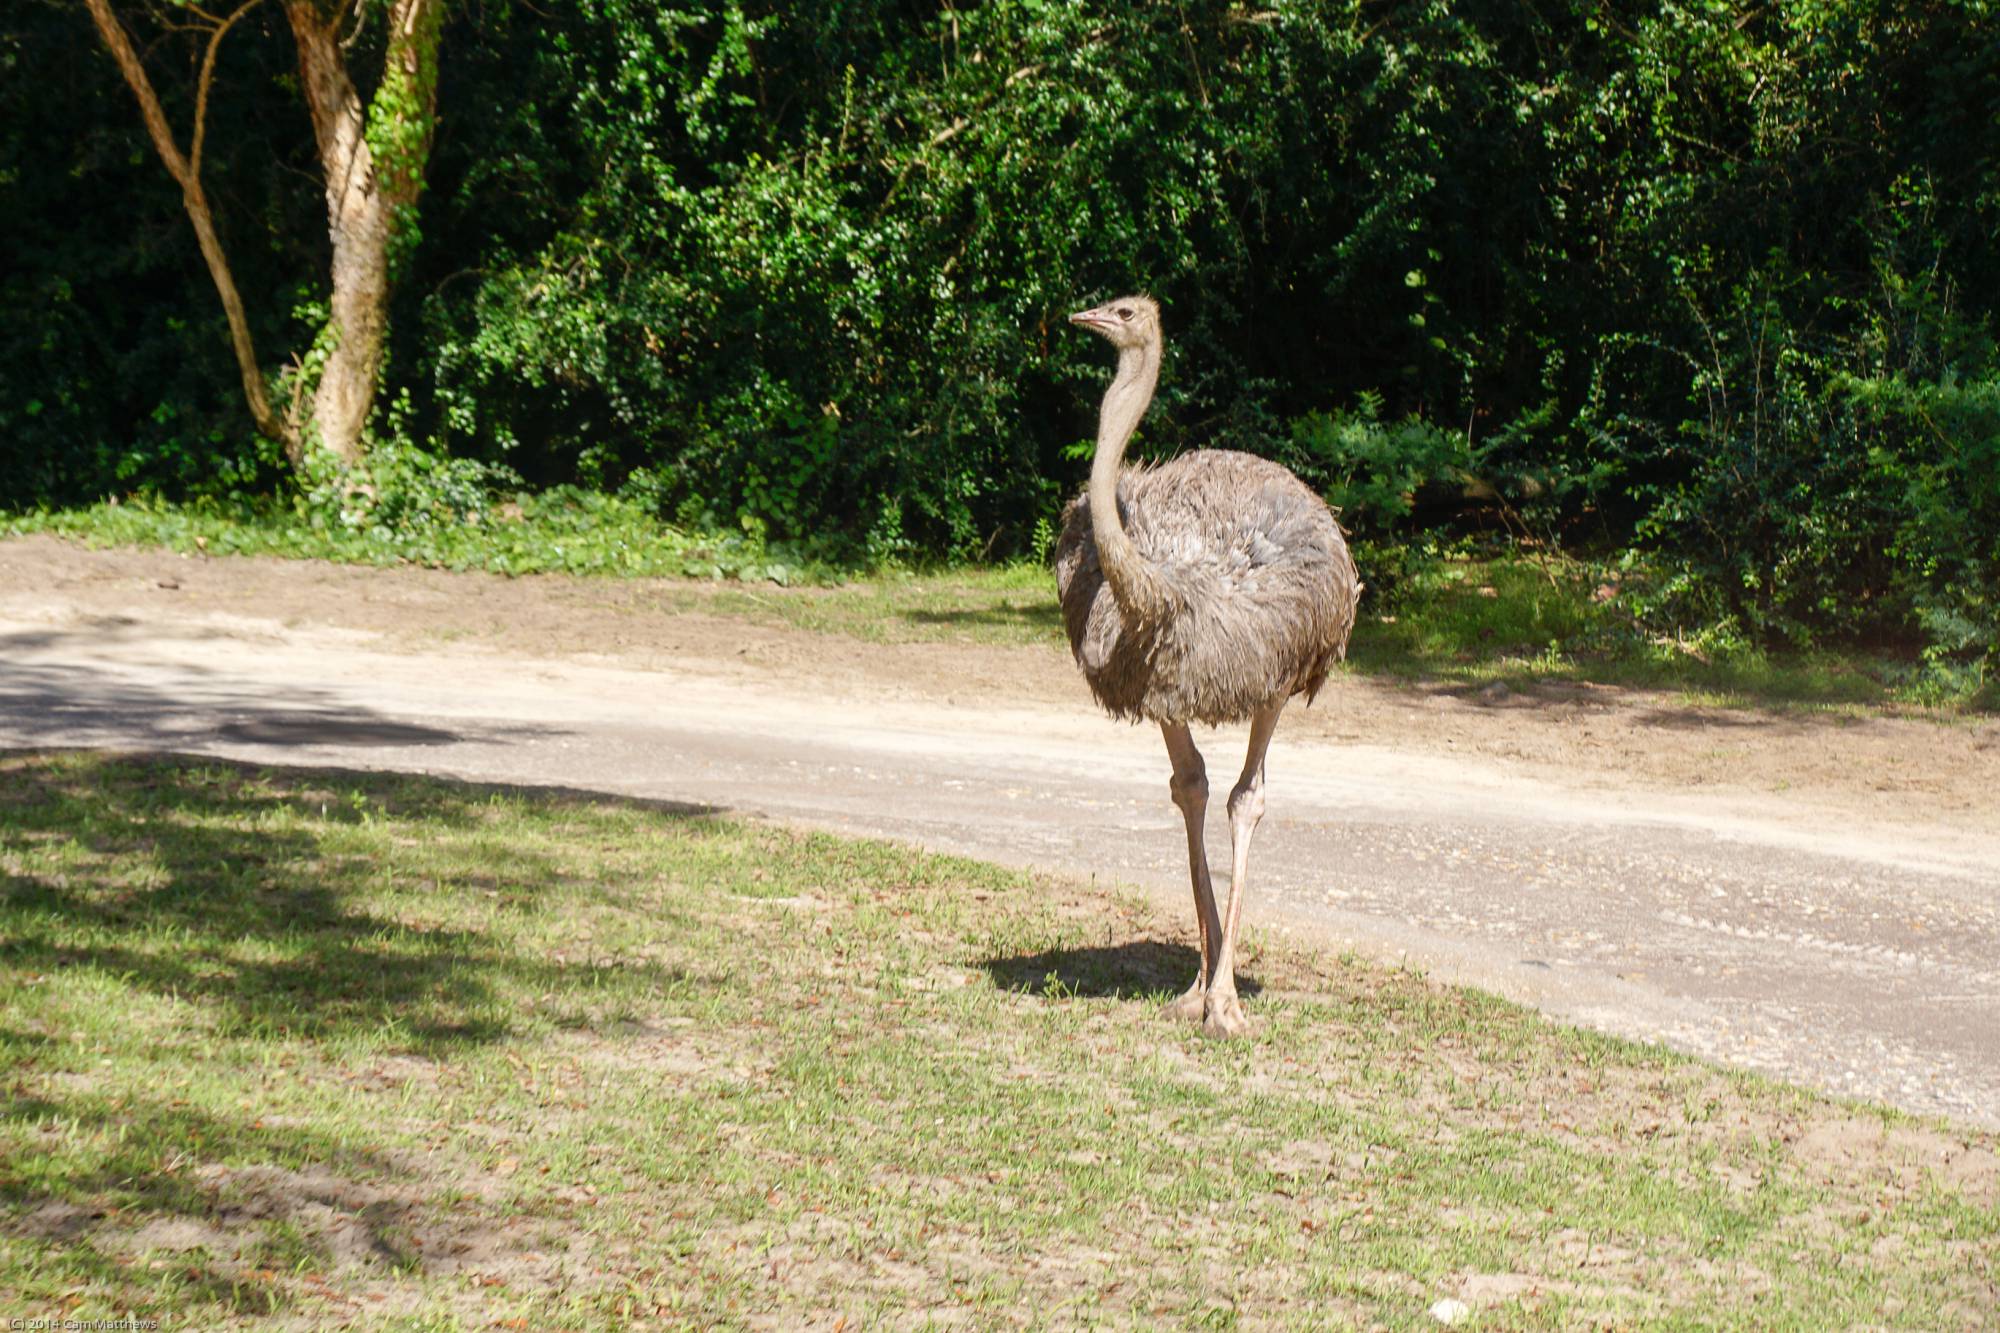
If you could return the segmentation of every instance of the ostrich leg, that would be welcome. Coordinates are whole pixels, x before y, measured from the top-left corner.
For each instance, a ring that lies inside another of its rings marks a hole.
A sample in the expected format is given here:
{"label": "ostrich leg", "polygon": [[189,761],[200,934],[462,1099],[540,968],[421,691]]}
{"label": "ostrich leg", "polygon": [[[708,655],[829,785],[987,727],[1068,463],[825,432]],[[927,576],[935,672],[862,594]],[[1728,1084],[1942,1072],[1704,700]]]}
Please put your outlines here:
{"label": "ostrich leg", "polygon": [[1174,772],[1169,784],[1173,802],[1182,812],[1186,826],[1190,870],[1200,939],[1200,960],[1197,978],[1186,992],[1167,1006],[1166,1015],[1200,1023],[1204,1016],[1207,989],[1221,934],[1204,843],[1204,824],[1208,790],[1204,762],[1185,723],[1161,723]]}
{"label": "ostrich leg", "polygon": [[1235,945],[1243,902],[1251,837],[1264,811],[1265,754],[1286,701],[1260,708],[1253,715],[1244,769],[1228,800],[1233,854],[1231,889],[1221,925],[1220,943],[1210,972],[1203,1031],[1214,1038],[1246,1035],[1250,1028],[1237,995],[1234,974]]}

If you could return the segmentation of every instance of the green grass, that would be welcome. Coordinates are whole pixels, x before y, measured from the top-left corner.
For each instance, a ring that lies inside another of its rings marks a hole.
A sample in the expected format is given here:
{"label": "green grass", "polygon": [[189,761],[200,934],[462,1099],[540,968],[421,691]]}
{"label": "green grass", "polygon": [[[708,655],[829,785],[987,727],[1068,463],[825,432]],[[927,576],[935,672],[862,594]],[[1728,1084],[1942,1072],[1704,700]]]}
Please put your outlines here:
{"label": "green grass", "polygon": [[[287,508],[123,503],[0,518],[0,535],[46,532],[101,545],[157,545],[189,553],[271,555],[389,566],[404,564],[516,574],[546,573],[690,580],[668,604],[878,642],[949,641],[1062,646],[1062,628],[1050,571],[1035,563],[926,569],[843,569],[739,534],[687,533],[661,522],[630,502],[587,492],[561,490],[485,512],[476,519],[353,529],[311,523]],[[2000,708],[2000,685],[1975,672],[1947,677],[1911,658],[1855,651],[1767,653],[1701,627],[1668,634],[1641,627],[1624,577],[1599,564],[1559,556],[1540,561],[1508,556],[1417,561],[1387,604],[1376,594],[1365,599],[1350,648],[1350,669],[1395,679],[1451,682],[1471,689],[1583,682],[1677,691],[1691,702],[1723,707],[1910,708],[1946,715]]]}
{"label": "green grass", "polygon": [[836,571],[816,558],[767,544],[751,533],[694,533],[666,523],[630,500],[573,488],[560,488],[538,495],[525,493],[463,513],[453,510],[407,512],[395,523],[345,525],[320,511],[304,512],[273,501],[170,504],[142,497],[79,508],[0,515],[0,536],[48,533],[99,546],[163,546],[177,551],[215,555],[266,555],[376,566],[409,565],[516,575],[547,573],[618,577],[735,578],[780,584],[836,578]]}
{"label": "green grass", "polygon": [[1448,680],[1472,687],[1580,682],[1675,690],[1693,701],[1716,706],[1910,706],[1947,712],[1993,706],[1977,681],[1943,686],[1908,659],[1853,651],[1770,654],[1701,630],[1665,635],[1641,627],[1618,576],[1601,566],[1560,556],[1544,561],[1505,558],[1440,560],[1422,568],[1400,591],[1392,610],[1364,606],[1349,657],[1356,670],[1403,679]]}
{"label": "green grass", "polygon": [[728,583],[685,588],[671,606],[740,617],[754,622],[881,643],[952,642],[1060,647],[1067,651],[1050,571],[1036,564],[1017,564],[924,571],[889,569],[829,586],[780,589]]}
{"label": "green grass", "polygon": [[[1399,681],[1448,682],[1472,691],[1496,684],[1523,691],[1550,684],[1589,683],[1674,691],[1691,702],[1720,707],[1807,708],[1918,708],[1939,716],[1991,708],[1991,689],[1943,689],[1906,661],[1863,653],[1774,654],[1646,633],[1615,596],[1601,596],[1605,574],[1582,562],[1499,558],[1438,561],[1404,586],[1390,612],[1367,601],[1353,635],[1347,669]],[[778,589],[732,584],[688,589],[671,605],[742,617],[760,623],[880,642],[953,641],[1062,647],[1065,642],[1051,574],[1037,564],[915,572],[888,569],[831,586]]]}
{"label": "green grass", "polygon": [[0,1275],[9,1315],[160,1316],[168,1326],[599,1327],[641,1319],[682,1327],[923,1325],[1425,1327],[1434,1300],[1464,1297],[1479,1329],[1962,1327],[1992,1312],[2000,1238],[2000,1170],[1990,1138],[1937,1130],[1548,1022],[1480,994],[1255,940],[1244,965],[1255,1039],[1216,1045],[1155,1012],[1193,966],[1183,935],[1131,898],[970,862],[634,802],[416,780],[64,754],[14,754],[0,760]]}

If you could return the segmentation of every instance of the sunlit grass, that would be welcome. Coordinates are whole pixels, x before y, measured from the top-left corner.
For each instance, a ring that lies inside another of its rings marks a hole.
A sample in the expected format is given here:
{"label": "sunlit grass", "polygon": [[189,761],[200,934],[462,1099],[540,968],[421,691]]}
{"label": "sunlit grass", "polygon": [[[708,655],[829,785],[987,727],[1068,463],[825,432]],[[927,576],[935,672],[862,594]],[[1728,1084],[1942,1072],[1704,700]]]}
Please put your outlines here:
{"label": "sunlit grass", "polygon": [[[1687,702],[1717,707],[1920,708],[1941,715],[1987,706],[1980,695],[1938,690],[1910,662],[1860,653],[1771,654],[1692,632],[1676,636],[1650,631],[1639,624],[1603,570],[1580,561],[1501,558],[1437,560],[1400,586],[1391,602],[1366,598],[1350,644],[1349,670],[1396,679],[1529,688],[1552,681],[1673,690]],[[1052,574],[1040,565],[1017,564],[932,571],[883,571],[829,587],[780,590],[728,586],[688,590],[676,605],[802,629],[878,642],[952,641],[1065,647]]]}
{"label": "sunlit grass", "polygon": [[1220,1046],[1157,1014],[1193,966],[1181,929],[1130,897],[962,860],[740,822],[698,810],[410,779],[68,755],[0,759],[0,1284],[17,1316],[162,1316],[173,1326],[267,1323],[420,1328],[603,1327],[642,1319],[689,1327],[923,1323],[1427,1327],[1437,1298],[1465,1298],[1482,1328],[1962,1326],[1991,1309],[2000,1202],[1989,1137],[1937,1131],[1642,1047],[1557,1027],[1502,1001],[1259,939],[1243,964],[1257,1036]]}
{"label": "sunlit grass", "polygon": [[924,571],[892,569],[847,579],[834,586],[778,590],[725,585],[687,590],[680,605],[820,633],[831,633],[873,642],[963,642],[1060,647],[1065,643],[1050,571],[1033,564],[1017,564]]}
{"label": "sunlit grass", "polygon": [[1558,558],[1537,560],[1512,558],[1437,560],[1401,587],[1390,611],[1365,604],[1349,657],[1357,670],[1405,678],[1443,679],[1474,685],[1569,681],[1673,689],[1691,701],[1718,706],[1770,705],[1839,706],[1910,704],[1961,706],[1974,700],[1940,697],[1919,687],[1910,663],[1859,653],[1774,654],[1732,643],[1698,629],[1672,634],[1647,629],[1634,617],[1613,573],[1585,562]]}
{"label": "sunlit grass", "polygon": [[583,576],[741,579],[778,585],[835,579],[837,571],[813,556],[764,541],[750,532],[693,532],[665,522],[643,507],[623,498],[567,488],[494,502],[471,512],[406,515],[396,523],[348,526],[322,512],[307,513],[273,500],[171,504],[144,497],[70,509],[0,515],[0,536],[48,533],[100,546],[160,546],[187,554],[265,555],[375,566],[403,565],[504,574],[566,573]]}

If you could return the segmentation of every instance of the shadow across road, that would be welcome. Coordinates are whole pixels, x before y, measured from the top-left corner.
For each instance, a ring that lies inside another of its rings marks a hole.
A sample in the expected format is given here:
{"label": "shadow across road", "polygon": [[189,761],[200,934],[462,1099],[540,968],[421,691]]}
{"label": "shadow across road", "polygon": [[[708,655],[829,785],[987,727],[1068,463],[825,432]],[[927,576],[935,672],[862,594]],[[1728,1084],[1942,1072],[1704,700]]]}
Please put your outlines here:
{"label": "shadow across road", "polygon": [[47,632],[0,636],[0,736],[6,743],[33,748],[85,747],[153,751],[198,750],[207,744],[252,745],[279,751],[364,748],[387,749],[439,747],[471,740],[488,744],[568,734],[560,728],[532,724],[453,721],[449,724],[393,718],[306,684],[256,690],[192,665],[176,664],[169,684],[149,682],[83,663],[22,660],[50,646]]}

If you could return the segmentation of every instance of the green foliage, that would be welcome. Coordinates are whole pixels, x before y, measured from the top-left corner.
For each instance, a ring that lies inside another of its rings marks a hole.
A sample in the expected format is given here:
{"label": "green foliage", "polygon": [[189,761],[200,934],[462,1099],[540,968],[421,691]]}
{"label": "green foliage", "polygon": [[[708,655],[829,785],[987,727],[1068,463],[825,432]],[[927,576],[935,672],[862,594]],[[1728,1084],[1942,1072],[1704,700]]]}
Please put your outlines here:
{"label": "green foliage", "polygon": [[1995,668],[2000,635],[2000,368],[1975,381],[1913,384],[1897,379],[1852,383],[1850,405],[1866,441],[1870,474],[1885,496],[1894,521],[1887,554],[1892,564],[1891,590],[1914,607],[1930,645],[1925,655],[1940,672],[1951,662],[1978,673]]}
{"label": "green foliage", "polygon": [[[1942,0],[1518,4],[1430,0],[1384,9],[1343,0],[1148,5],[808,6],[770,0],[586,0],[550,13],[495,4],[451,21],[421,233],[403,259],[382,435],[392,441],[363,516],[397,534],[423,530],[419,515],[474,512],[470,490],[582,486],[681,525],[867,559],[1031,555],[1087,466],[1068,447],[1087,434],[1107,362],[1062,316],[1095,298],[1143,287],[1164,301],[1171,352],[1142,453],[1224,445],[1282,458],[1338,502],[1389,583],[1431,543],[1486,529],[1667,570],[1643,595],[1651,622],[1752,646],[1846,638],[1923,648],[1933,673],[1989,671],[1995,629],[1991,324],[2000,266],[2000,59],[1985,7]],[[28,222],[23,258],[0,282],[20,318],[0,335],[0,503],[18,508],[152,489],[168,495],[269,494],[277,472],[232,405],[226,350],[174,201],[105,62],[81,60],[70,15],[25,7],[0,23],[0,62],[69,76],[0,81],[0,207]],[[316,195],[281,167],[310,160],[309,131],[285,89],[282,32],[254,21],[230,46],[212,113],[210,180],[247,288],[314,300]],[[307,506],[339,527],[344,501],[310,480]],[[308,341],[266,309],[274,347]]]}
{"label": "green foliage", "polygon": [[1967,325],[1925,282],[1907,283],[1885,268],[1880,318],[1849,340],[1813,345],[1788,326],[1768,283],[1742,295],[1735,318],[1715,333],[1714,364],[1695,377],[1702,414],[1683,423],[1671,447],[1689,460],[1682,480],[1662,490],[1639,534],[1674,555],[1681,571],[1652,610],[1670,619],[1728,627],[1752,641],[1811,646],[1829,633],[1892,641],[1916,631],[1924,643],[1924,671],[1952,695],[1978,691],[2000,645],[2000,358],[1982,328]]}
{"label": "green foliage", "polygon": [[438,77],[438,52],[442,6],[432,4],[417,11],[411,31],[396,34],[380,82],[367,104],[363,129],[374,169],[395,202],[390,250],[391,273],[403,271],[421,239],[415,202],[423,187],[435,125],[435,93]]}
{"label": "green foliage", "polygon": [[1419,494],[1425,487],[1440,488],[1451,494],[1462,493],[1473,480],[1474,461],[1468,439],[1461,433],[1445,430],[1414,416],[1390,424],[1380,420],[1381,397],[1365,393],[1354,412],[1312,413],[1293,422],[1291,447],[1279,457],[1328,498],[1348,530],[1364,539],[1406,535],[1406,523],[1416,511]]}

